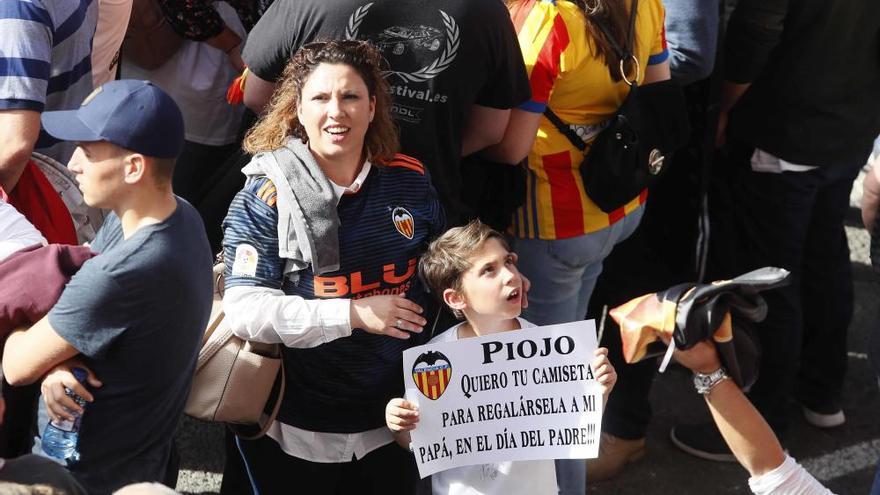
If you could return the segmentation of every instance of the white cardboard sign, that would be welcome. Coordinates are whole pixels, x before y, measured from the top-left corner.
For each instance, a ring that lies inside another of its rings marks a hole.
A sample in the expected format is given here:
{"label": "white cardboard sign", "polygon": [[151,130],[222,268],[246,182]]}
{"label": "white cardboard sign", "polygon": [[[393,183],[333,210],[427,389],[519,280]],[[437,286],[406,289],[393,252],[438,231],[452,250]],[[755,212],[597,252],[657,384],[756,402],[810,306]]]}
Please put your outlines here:
{"label": "white cardboard sign", "polygon": [[602,413],[602,393],[590,366],[597,344],[594,321],[580,321],[566,324],[530,328],[449,342],[424,345],[404,351],[403,364],[407,399],[419,405],[420,419],[417,428],[411,432],[412,446],[421,477],[458,466],[508,461],[525,460],[597,457]]}

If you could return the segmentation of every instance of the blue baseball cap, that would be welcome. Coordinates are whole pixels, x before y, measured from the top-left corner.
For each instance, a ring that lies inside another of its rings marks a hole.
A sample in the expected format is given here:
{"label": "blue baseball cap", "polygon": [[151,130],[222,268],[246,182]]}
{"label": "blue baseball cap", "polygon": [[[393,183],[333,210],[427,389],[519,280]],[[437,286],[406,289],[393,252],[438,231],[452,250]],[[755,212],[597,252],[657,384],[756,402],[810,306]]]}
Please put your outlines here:
{"label": "blue baseball cap", "polygon": [[132,151],[155,158],[177,158],[182,151],[184,144],[184,124],[181,112],[174,100],[160,88],[148,81],[134,80],[115,80],[107,83],[95,89],[76,110],[43,112],[41,119],[44,130],[50,135],[60,140],[84,142],[106,141]]}

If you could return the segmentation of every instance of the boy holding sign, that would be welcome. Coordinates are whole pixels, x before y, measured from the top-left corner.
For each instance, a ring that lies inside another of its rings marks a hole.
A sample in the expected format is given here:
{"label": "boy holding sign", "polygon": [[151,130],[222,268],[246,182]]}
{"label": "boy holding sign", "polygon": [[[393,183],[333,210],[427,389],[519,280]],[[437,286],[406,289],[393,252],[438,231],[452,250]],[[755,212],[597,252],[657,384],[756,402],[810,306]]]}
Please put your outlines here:
{"label": "boy holding sign", "polygon": [[[443,343],[526,328],[535,326],[519,317],[524,294],[523,279],[516,267],[517,255],[511,252],[504,236],[475,220],[466,226],[451,229],[431,244],[421,260],[420,269],[425,282],[457,316],[466,320],[432,339],[432,343]],[[435,495],[472,494],[557,494],[555,467],[553,460],[526,460],[457,467],[433,475],[432,490]],[[419,421],[418,405],[402,398],[391,399],[386,408],[386,423],[400,445],[407,449],[410,445],[410,432],[415,429]],[[607,358],[607,348],[597,348],[590,367],[603,395],[603,406],[616,381],[616,372]]]}

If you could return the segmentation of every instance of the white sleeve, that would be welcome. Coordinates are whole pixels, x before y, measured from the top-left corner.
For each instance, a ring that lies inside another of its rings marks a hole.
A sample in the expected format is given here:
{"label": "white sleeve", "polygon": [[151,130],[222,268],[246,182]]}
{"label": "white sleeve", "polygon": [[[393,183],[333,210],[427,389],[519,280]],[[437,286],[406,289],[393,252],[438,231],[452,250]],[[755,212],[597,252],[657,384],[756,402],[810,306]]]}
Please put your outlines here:
{"label": "white sleeve", "polygon": [[834,495],[831,491],[826,488],[790,456],[786,455],[784,462],[777,468],[760,476],[749,478],[749,487],[755,495]]}
{"label": "white sleeve", "polygon": [[20,213],[10,204],[0,199],[0,261],[6,258],[10,255],[24,248],[38,244],[45,246],[47,243],[45,239],[35,227]]}
{"label": "white sleeve", "polygon": [[265,287],[235,286],[226,289],[223,299],[223,308],[233,332],[242,339],[267,343],[280,343],[288,347],[301,348],[315,347],[339,338],[351,335],[349,299],[324,299],[309,300],[298,296],[286,295],[280,290]]}

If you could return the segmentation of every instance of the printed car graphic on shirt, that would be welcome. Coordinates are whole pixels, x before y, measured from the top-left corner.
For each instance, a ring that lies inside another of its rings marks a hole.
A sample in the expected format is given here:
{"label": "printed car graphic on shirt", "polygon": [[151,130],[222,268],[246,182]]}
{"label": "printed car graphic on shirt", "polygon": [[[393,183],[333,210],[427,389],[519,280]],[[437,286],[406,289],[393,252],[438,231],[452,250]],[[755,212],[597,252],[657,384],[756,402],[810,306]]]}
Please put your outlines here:
{"label": "printed car graphic on shirt", "polygon": [[375,44],[384,52],[389,51],[395,55],[401,55],[405,53],[407,45],[413,48],[423,48],[432,51],[437,51],[442,45],[444,38],[444,33],[440,30],[429,26],[421,25],[416,26],[393,26],[385,29],[378,37]]}

